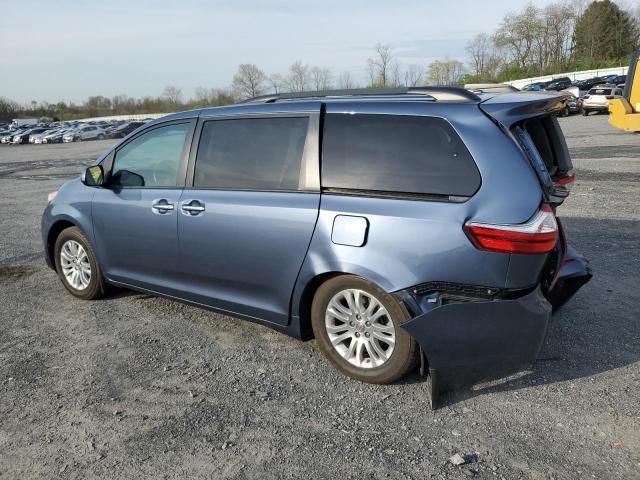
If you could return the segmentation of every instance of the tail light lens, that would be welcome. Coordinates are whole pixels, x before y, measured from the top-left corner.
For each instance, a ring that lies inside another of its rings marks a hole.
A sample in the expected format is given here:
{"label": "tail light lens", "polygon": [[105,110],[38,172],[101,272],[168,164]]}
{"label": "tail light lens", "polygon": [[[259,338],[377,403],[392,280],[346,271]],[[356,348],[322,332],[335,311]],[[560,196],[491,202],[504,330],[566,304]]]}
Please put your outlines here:
{"label": "tail light lens", "polygon": [[606,98],[607,99],[614,99],[615,97],[611,95],[607,95]]}
{"label": "tail light lens", "polygon": [[565,190],[570,191],[572,186],[575,181],[576,177],[575,173],[572,169],[571,171],[567,172],[562,176],[554,178],[553,182],[556,187],[561,187]]}
{"label": "tail light lens", "polygon": [[552,209],[548,204],[543,204],[538,212],[527,222],[523,224],[488,224],[476,222],[467,222],[464,227],[468,236],[477,249],[501,253],[528,254],[535,254],[548,253],[554,249],[559,239],[558,225]]}

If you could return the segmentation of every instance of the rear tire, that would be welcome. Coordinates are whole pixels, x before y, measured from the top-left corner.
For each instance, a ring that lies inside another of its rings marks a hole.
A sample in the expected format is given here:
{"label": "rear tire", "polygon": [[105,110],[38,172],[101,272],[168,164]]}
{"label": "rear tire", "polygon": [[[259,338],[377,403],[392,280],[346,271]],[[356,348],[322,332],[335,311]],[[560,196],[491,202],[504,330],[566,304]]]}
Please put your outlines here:
{"label": "rear tire", "polygon": [[399,380],[416,367],[418,359],[418,347],[416,341],[400,326],[410,319],[406,309],[394,297],[370,282],[352,275],[345,275],[330,279],[319,287],[314,297],[311,310],[312,328],[319,348],[337,370],[347,376],[367,383],[386,384]]}
{"label": "rear tire", "polygon": [[102,298],[105,292],[102,275],[93,250],[89,242],[80,229],[76,227],[71,227],[62,231],[57,237],[54,248],[54,258],[56,270],[60,279],[67,290],[76,297],[85,300],[92,300]]}

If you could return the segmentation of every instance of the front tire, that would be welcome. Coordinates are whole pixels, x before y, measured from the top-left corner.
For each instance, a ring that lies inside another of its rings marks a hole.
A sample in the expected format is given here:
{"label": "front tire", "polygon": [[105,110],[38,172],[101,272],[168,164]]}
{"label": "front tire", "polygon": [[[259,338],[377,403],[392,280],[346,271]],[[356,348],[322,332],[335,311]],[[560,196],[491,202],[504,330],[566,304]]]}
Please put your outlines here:
{"label": "front tire", "polygon": [[56,270],[60,279],[67,290],[76,297],[85,300],[99,299],[104,296],[104,289],[102,277],[94,252],[89,242],[79,228],[71,227],[62,231],[57,238],[54,247],[54,255]]}
{"label": "front tire", "polygon": [[584,116],[588,116],[589,112],[585,109],[583,108],[581,111],[582,115]]}
{"label": "front tire", "polygon": [[330,279],[319,287],[314,297],[311,312],[312,327],[319,348],[337,370],[347,376],[367,383],[386,384],[399,380],[416,366],[418,358],[418,348],[414,339],[400,326],[410,319],[404,307],[392,296],[373,284],[361,278],[349,274]]}

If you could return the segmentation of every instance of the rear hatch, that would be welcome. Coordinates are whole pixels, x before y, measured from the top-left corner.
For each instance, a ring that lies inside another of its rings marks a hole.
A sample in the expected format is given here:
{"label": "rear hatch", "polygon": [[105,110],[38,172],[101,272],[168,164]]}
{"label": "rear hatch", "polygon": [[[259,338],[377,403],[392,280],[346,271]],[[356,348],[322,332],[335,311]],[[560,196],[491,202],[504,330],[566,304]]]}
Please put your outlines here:
{"label": "rear hatch", "polygon": [[518,93],[490,96],[482,96],[483,100],[480,104],[480,109],[499,125],[507,135],[511,136],[521,148],[537,175],[546,201],[554,206],[560,205],[568,195],[575,176],[573,166],[565,139],[557,119],[557,114],[564,109],[567,96],[560,94],[518,92]]}

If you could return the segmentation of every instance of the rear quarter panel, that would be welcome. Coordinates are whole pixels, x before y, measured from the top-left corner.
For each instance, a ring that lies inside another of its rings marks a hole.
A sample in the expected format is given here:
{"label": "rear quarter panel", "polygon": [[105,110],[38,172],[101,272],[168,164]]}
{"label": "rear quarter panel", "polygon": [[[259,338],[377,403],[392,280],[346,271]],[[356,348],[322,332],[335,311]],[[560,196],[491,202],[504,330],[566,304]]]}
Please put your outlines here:
{"label": "rear quarter panel", "polygon": [[[471,244],[463,229],[464,223],[470,219],[490,223],[521,223],[530,219],[540,206],[542,195],[538,180],[518,146],[474,104],[445,104],[395,101],[391,102],[337,102],[327,104],[327,113],[426,115],[441,117],[449,121],[465,143],[474,158],[482,178],[480,189],[464,203],[349,196],[323,193],[321,197],[320,213],[312,241],[294,292],[293,305],[299,305],[304,288],[318,275],[329,272],[338,272],[354,274],[369,280],[390,292],[401,290],[429,281],[448,281],[502,288],[506,286],[510,255],[480,251]],[[367,218],[369,226],[365,245],[359,247],[336,245],[331,239],[333,222],[337,215],[353,215]],[[293,309],[292,313],[295,317],[301,313]]]}

